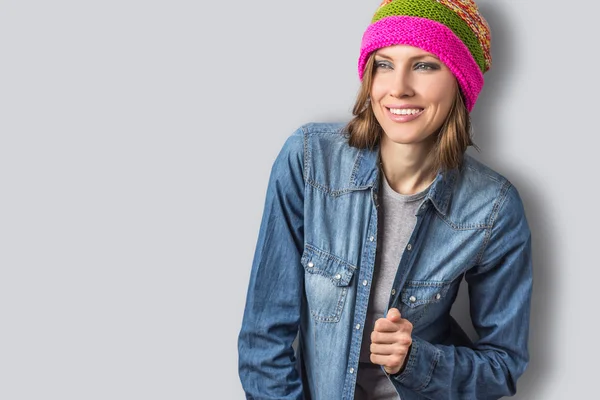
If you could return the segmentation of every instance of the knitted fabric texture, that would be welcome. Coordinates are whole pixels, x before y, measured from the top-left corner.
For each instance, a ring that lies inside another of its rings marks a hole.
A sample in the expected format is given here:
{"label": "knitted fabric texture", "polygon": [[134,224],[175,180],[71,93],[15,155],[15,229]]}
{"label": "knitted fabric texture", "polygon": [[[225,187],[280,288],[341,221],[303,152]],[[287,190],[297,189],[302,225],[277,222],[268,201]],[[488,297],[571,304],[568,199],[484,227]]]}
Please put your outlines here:
{"label": "knitted fabric texture", "polygon": [[363,36],[358,67],[359,76],[362,81],[366,61],[370,54],[377,49],[397,44],[403,44],[418,47],[435,55],[449,68],[456,77],[464,97],[467,108],[471,111],[483,86],[483,74],[491,68],[490,39],[490,32],[488,24],[480,14],[476,5],[472,0],[383,0]]}

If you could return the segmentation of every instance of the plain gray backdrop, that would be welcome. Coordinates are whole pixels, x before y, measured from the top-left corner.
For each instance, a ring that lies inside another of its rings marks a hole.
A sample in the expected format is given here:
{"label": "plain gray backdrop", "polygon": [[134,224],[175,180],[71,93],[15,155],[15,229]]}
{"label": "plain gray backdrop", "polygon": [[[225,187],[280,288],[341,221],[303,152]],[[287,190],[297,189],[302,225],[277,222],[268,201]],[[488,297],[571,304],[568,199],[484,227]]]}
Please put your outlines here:
{"label": "plain gray backdrop", "polygon": [[[306,121],[347,121],[359,85],[356,67],[361,36],[380,0],[230,1],[0,1],[0,396],[1,400],[162,399],[240,399],[244,397],[237,374],[237,339],[270,167],[287,136]],[[593,57],[598,31],[590,1],[479,0],[480,8],[491,24],[493,65],[472,116],[479,152],[468,151],[510,179],[521,193],[533,234],[535,276],[530,345],[531,365],[518,384],[518,399],[588,399],[597,397],[597,297],[600,272],[595,189],[598,179],[594,169],[598,161],[598,64]],[[463,290],[452,312],[468,327],[467,299]]]}

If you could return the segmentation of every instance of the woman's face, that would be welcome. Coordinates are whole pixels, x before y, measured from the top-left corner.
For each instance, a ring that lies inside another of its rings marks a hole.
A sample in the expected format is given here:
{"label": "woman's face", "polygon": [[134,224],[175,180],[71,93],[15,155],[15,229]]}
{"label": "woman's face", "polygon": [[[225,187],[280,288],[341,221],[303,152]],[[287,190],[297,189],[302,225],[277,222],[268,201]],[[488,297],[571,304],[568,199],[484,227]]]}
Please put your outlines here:
{"label": "woman's face", "polygon": [[412,144],[424,142],[434,138],[433,134],[437,132],[444,122],[448,114],[458,89],[455,77],[449,69],[436,57],[430,53],[415,47],[404,45],[395,45],[379,49],[375,54],[374,72],[371,91],[371,104],[373,111],[385,134],[391,141],[401,144]]}

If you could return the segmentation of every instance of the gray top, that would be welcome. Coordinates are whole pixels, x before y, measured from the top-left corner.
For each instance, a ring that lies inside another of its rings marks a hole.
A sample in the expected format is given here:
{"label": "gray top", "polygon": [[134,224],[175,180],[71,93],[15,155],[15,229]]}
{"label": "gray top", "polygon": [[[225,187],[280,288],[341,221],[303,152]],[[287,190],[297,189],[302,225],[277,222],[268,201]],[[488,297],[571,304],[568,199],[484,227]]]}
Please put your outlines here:
{"label": "gray top", "polygon": [[[392,287],[400,260],[416,223],[416,212],[429,189],[428,186],[424,191],[411,195],[405,195],[395,192],[390,186],[382,172],[380,196],[381,201],[378,210],[378,234],[375,266],[363,336],[357,380],[356,399],[377,399],[398,398],[397,393],[379,366],[370,363],[370,337],[376,320],[384,316],[386,312],[390,297],[397,289]],[[369,394],[366,398],[362,393]]]}

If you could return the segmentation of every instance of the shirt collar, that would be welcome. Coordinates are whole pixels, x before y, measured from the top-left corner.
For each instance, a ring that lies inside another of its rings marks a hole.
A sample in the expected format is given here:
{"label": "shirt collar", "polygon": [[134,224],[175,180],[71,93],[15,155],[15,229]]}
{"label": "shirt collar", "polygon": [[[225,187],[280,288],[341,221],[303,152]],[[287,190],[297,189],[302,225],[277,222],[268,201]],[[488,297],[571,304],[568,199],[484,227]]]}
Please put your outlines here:
{"label": "shirt collar", "polygon": [[[378,166],[379,160],[379,146],[378,144],[372,149],[360,149],[356,158],[353,168],[351,179],[351,186],[355,189],[359,189],[374,188],[377,192],[379,180],[379,170]],[[430,200],[435,207],[442,215],[446,215],[450,204],[451,196],[459,171],[456,168],[451,170],[438,172],[438,173],[427,194],[424,201]]]}

